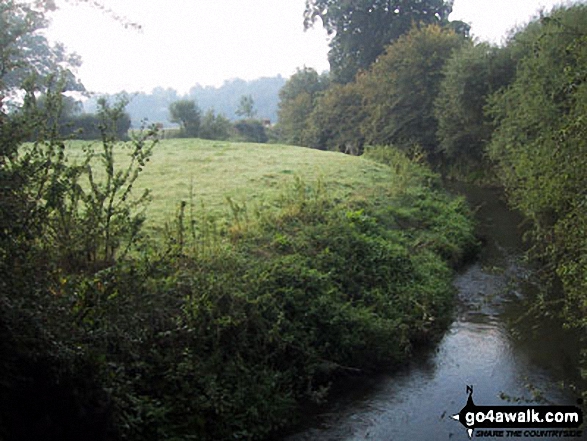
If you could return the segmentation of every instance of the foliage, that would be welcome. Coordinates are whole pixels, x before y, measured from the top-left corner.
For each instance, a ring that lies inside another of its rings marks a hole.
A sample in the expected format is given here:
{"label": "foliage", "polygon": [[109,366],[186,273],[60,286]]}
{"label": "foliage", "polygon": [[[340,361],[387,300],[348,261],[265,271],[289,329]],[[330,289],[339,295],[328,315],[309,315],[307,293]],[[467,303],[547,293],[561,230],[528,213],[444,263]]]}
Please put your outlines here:
{"label": "foliage", "polygon": [[308,143],[311,147],[342,152],[355,155],[362,153],[364,142],[364,135],[357,129],[361,127],[366,117],[366,113],[363,103],[363,96],[355,82],[344,85],[334,84],[320,96],[313,111],[310,116],[310,126],[307,130]]}
{"label": "foliage", "polygon": [[285,142],[294,145],[310,145],[308,130],[310,129],[311,120],[310,116],[316,105],[317,99],[321,92],[327,89],[329,83],[326,75],[319,75],[314,69],[305,67],[297,70],[290,78],[279,92],[279,126],[281,133],[281,139]]}
{"label": "foliage", "polygon": [[0,100],[0,108],[5,105],[18,99],[28,81],[32,76],[37,77],[37,86],[45,84],[45,79],[60,72],[65,79],[66,90],[83,90],[83,86],[76,81],[70,70],[80,65],[79,57],[67,53],[62,45],[50,45],[46,38],[40,31],[47,27],[48,23],[42,11],[36,8],[29,3],[7,0],[0,3],[0,89],[2,93]]}
{"label": "foliage", "polygon": [[268,139],[263,123],[258,120],[250,119],[248,120],[242,120],[238,121],[234,124],[235,130],[236,128],[238,138],[240,141],[257,143],[266,143]]}
{"label": "foliage", "polygon": [[218,140],[225,140],[229,139],[231,133],[232,125],[227,118],[220,114],[216,114],[211,109],[207,111],[202,119],[199,136],[203,139]]}
{"label": "foliage", "polygon": [[587,153],[585,116],[587,109],[585,105],[587,94],[587,35],[584,30],[587,25],[587,8],[584,4],[570,7],[562,7],[534,22],[512,39],[512,46],[524,54],[519,63],[516,77],[511,86],[490,98],[490,111],[497,126],[489,150],[514,206],[522,211],[533,223],[534,255],[541,260],[547,273],[559,277],[564,288],[565,316],[569,324],[585,327],[587,314],[585,294],[587,290],[584,276],[587,270],[585,257],[585,190],[587,185],[585,172]]}
{"label": "foliage", "polygon": [[[65,138],[69,138],[87,140],[101,140],[102,134],[100,129],[101,125],[101,119],[99,114],[93,114],[83,113],[63,120],[61,127],[61,136]],[[124,112],[119,119],[116,128],[116,135],[118,139],[128,139],[128,135],[131,125],[131,120],[128,113]]]}
{"label": "foliage", "polygon": [[256,115],[256,111],[254,107],[254,101],[252,95],[243,95],[240,100],[239,105],[235,113],[239,116],[245,119],[253,119]]}
{"label": "foliage", "polygon": [[447,62],[438,97],[434,103],[434,113],[438,123],[439,152],[443,155],[449,167],[461,168],[463,172],[487,168],[485,157],[485,149],[491,138],[494,128],[491,118],[484,113],[488,97],[510,84],[515,77],[516,62],[513,58],[511,49],[494,47],[486,43],[474,44],[470,42],[463,45]]}
{"label": "foliage", "polygon": [[438,122],[434,114],[434,101],[438,95],[444,75],[443,67],[454,51],[460,48],[466,40],[453,32],[436,25],[432,25],[421,29],[415,28],[388,47],[386,51],[365,75],[358,77],[357,81],[365,97],[368,116],[361,128],[368,144],[393,145],[406,148],[415,144],[420,146],[432,162],[437,162],[437,138]]}
{"label": "foliage", "polygon": [[386,47],[411,30],[414,25],[447,24],[453,3],[442,0],[409,1],[397,0],[392,1],[372,0],[363,0],[351,2],[339,0],[307,0],[304,16],[304,24],[307,29],[319,18],[329,35],[333,35],[330,44],[329,58],[333,80],[342,83],[352,82],[361,70],[367,70],[378,57],[384,53]]}
{"label": "foliage", "polygon": [[[101,172],[94,162],[93,150],[88,149],[83,163],[70,163],[59,135],[58,123],[62,90],[48,87],[43,108],[37,107],[34,91],[25,96],[23,106],[9,115],[2,114],[1,161],[0,175],[2,192],[0,207],[0,332],[2,341],[0,371],[3,380],[0,390],[0,436],[7,439],[77,439],[80,433],[87,433],[90,439],[106,439],[110,430],[110,399],[100,380],[100,366],[85,349],[91,334],[79,335],[78,326],[101,298],[87,296],[84,287],[99,271],[113,266],[122,256],[116,252],[126,243],[127,248],[136,239],[142,218],[134,210],[144,203],[145,197],[131,198],[132,187],[150,153],[147,140],[153,133],[135,139],[130,161],[124,169],[117,169],[114,159],[116,120],[124,114],[122,104],[111,106],[104,101],[102,109],[103,150],[99,157]],[[22,142],[34,135],[36,139],[33,145],[22,146]],[[84,178],[89,179],[88,186],[81,185]]]}
{"label": "foliage", "polygon": [[199,134],[201,122],[201,112],[194,100],[179,100],[169,105],[169,113],[170,115],[169,120],[180,125],[182,136],[187,137],[197,137]]}

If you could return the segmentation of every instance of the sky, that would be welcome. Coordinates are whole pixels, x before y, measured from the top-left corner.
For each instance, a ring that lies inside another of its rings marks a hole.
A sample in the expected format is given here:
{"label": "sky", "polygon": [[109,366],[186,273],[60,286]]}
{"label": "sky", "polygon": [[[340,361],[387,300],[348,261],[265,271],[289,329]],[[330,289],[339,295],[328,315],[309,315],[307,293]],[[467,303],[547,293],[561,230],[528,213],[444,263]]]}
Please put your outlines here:
{"label": "sky", "polygon": [[[280,75],[287,78],[304,65],[320,72],[328,70],[328,37],[318,21],[314,29],[303,31],[303,15],[305,0],[103,0],[104,4],[117,14],[141,25],[141,30],[125,27],[110,16],[83,4],[74,6],[62,0],[57,0],[59,10],[50,14],[51,24],[46,34],[50,41],[61,41],[69,50],[81,56],[83,64],[76,73],[89,91],[100,93],[135,92],[148,92],[157,87],[172,88],[183,94],[197,84],[204,86],[221,86],[225,81],[237,78],[247,80]],[[543,7],[547,12],[555,5],[561,4],[561,0],[455,0],[450,20],[461,20],[472,25],[472,34],[478,39],[499,44],[513,27],[525,25]]]}

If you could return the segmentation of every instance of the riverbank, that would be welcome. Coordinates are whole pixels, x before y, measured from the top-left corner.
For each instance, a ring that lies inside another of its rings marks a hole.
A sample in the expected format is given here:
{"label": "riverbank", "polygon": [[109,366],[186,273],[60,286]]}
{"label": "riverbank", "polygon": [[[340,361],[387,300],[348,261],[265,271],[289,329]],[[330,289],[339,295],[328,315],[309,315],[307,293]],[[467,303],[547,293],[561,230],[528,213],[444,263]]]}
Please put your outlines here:
{"label": "riverbank", "polygon": [[[352,391],[324,410],[300,431],[286,440],[291,441],[322,441],[410,439],[434,439],[469,440],[463,425],[449,418],[464,406],[467,400],[466,385],[473,385],[475,404],[482,405],[551,404],[560,405],[575,405],[578,395],[568,385],[578,377],[577,336],[565,329],[555,317],[548,318],[530,313],[537,290],[535,275],[523,258],[526,245],[522,239],[524,228],[520,215],[508,209],[499,190],[460,185],[458,191],[466,196],[476,214],[478,234],[484,238],[484,246],[476,260],[460,270],[453,282],[458,294],[453,322],[438,345],[423,351],[403,369],[368,379],[364,388],[359,381],[352,385]],[[542,437],[549,441],[557,438]]]}

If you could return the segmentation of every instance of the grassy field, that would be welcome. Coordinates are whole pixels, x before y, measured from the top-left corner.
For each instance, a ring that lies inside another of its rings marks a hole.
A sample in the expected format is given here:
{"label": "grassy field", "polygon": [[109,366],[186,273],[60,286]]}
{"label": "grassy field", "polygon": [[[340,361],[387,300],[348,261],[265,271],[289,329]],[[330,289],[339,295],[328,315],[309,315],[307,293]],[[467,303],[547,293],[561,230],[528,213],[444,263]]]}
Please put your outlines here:
{"label": "grassy field", "polygon": [[[242,206],[246,204],[249,210],[270,208],[283,193],[285,187],[295,185],[297,179],[308,185],[323,185],[325,191],[335,199],[344,200],[351,198],[370,198],[378,194],[400,189],[402,176],[392,173],[389,167],[361,158],[336,153],[283,145],[252,144],[194,139],[172,139],[162,141],[156,146],[152,157],[137,182],[136,190],[151,189],[152,200],[147,210],[147,226],[156,229],[173,218],[181,202],[193,200],[195,208],[219,218],[231,215],[227,198]],[[70,147],[75,158],[75,150],[81,151],[84,141],[71,142]],[[396,180],[394,185],[389,184]]]}

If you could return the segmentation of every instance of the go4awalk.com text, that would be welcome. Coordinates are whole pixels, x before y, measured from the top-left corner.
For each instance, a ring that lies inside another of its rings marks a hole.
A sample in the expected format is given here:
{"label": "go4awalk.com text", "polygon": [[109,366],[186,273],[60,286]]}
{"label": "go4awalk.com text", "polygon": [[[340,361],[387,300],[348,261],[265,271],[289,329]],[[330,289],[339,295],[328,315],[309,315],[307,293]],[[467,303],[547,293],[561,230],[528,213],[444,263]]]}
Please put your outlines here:
{"label": "go4awalk.com text", "polygon": [[451,417],[465,426],[470,439],[474,433],[476,438],[522,437],[527,438],[576,438],[582,436],[583,413],[581,408],[574,406],[540,406],[536,405],[500,406],[479,406],[474,403],[472,398],[473,388],[469,385],[466,390],[469,396],[466,404],[459,413]]}

